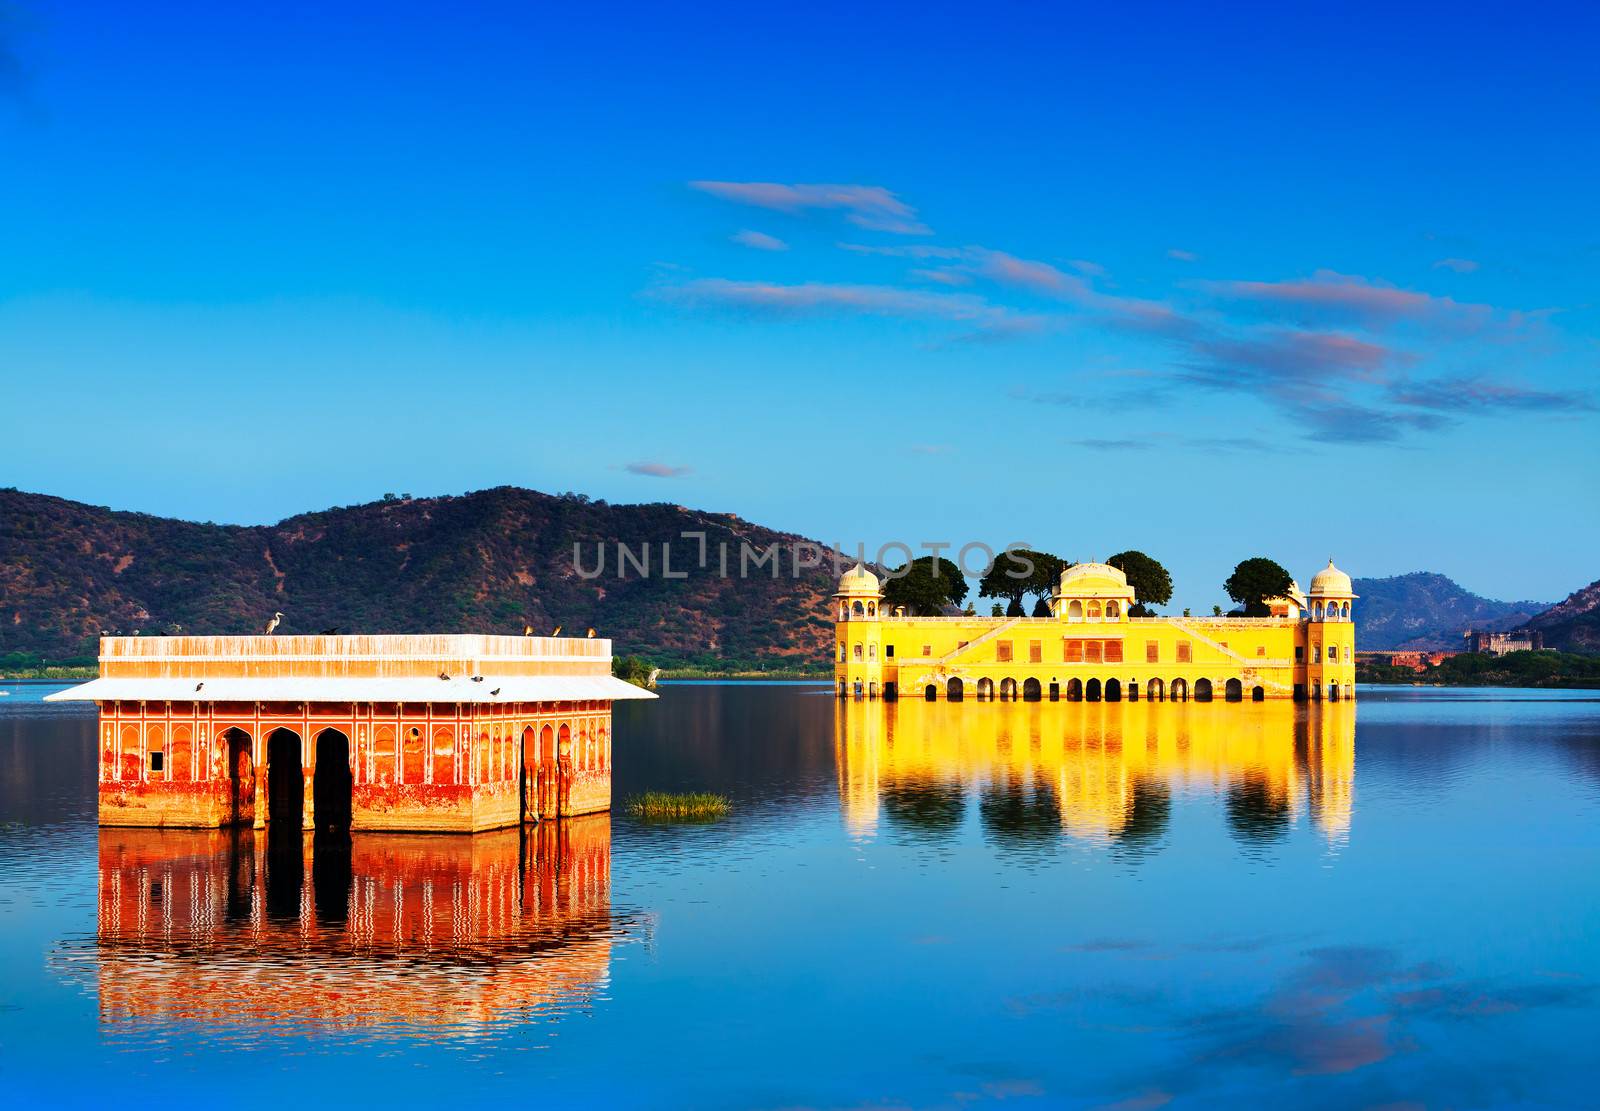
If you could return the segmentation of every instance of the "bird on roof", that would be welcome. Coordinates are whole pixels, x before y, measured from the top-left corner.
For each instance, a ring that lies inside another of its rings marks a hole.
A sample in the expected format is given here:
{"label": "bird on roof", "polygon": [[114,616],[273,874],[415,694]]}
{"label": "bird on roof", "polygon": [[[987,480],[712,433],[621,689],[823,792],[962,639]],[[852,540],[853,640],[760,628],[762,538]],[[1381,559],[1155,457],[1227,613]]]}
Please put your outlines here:
{"label": "bird on roof", "polygon": [[204,682],[202,681],[197,684],[195,688],[195,692],[200,692],[204,685]]}
{"label": "bird on roof", "polygon": [[561,634],[563,627],[562,625],[557,625],[550,636],[558,636]]}
{"label": "bird on roof", "polygon": [[336,626],[322,630],[320,635],[329,636],[338,634],[339,628]]}
{"label": "bird on roof", "polygon": [[470,677],[472,682],[480,682],[480,683],[484,681],[484,677],[480,675]]}
{"label": "bird on roof", "polygon": [[281,622],[283,615],[281,612],[275,612],[271,619],[265,624],[264,631],[264,635],[272,635]]}
{"label": "bird on roof", "polygon": [[525,623],[523,627],[523,635],[526,637],[530,637],[534,635],[533,625]]}
{"label": "bird on roof", "polygon": [[496,696],[500,694],[502,688],[497,687],[490,691],[491,697]]}
{"label": "bird on roof", "polygon": [[593,627],[589,627],[586,634],[587,638],[592,639],[597,636],[596,629]]}
{"label": "bird on roof", "polygon": [[451,677],[448,673],[442,671],[438,674],[438,678],[443,681],[449,681]]}

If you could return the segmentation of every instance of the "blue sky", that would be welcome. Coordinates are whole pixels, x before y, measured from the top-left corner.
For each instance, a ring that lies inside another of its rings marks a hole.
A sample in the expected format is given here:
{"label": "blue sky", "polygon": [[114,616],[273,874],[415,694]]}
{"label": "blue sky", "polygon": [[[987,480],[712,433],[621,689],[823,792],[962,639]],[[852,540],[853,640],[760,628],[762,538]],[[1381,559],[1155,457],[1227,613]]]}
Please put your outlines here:
{"label": "blue sky", "polygon": [[28,3],[0,8],[0,482],[125,509],[251,523],[394,492],[451,493],[505,483],[723,510],[834,542],[1026,540],[1079,560],[1138,546],[1174,569],[1180,605],[1209,606],[1238,558],[1269,553],[1304,579],[1330,554],[1358,576],[1436,569],[1489,596],[1551,600],[1599,576],[1598,462],[1600,94],[1595,11],[1577,5],[1497,10],[1171,6],[1000,7],[367,5],[182,6]]}

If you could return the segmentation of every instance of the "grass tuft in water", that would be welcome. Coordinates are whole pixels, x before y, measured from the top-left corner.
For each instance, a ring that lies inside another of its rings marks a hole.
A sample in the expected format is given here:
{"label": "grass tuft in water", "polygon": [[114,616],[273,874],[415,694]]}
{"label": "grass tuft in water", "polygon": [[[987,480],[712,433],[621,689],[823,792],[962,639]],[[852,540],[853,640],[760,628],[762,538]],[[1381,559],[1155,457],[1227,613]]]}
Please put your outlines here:
{"label": "grass tuft in water", "polygon": [[627,799],[625,811],[632,817],[661,821],[712,821],[726,816],[730,810],[728,798],[719,794],[702,792],[684,793],[648,792]]}

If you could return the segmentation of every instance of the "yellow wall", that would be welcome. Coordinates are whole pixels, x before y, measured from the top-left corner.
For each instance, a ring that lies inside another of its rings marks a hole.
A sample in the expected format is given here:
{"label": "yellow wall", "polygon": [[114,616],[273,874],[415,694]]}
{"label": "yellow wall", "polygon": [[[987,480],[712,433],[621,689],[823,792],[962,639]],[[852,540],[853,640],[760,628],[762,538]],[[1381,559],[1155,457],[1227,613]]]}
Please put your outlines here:
{"label": "yellow wall", "polygon": [[[890,683],[899,699],[921,699],[930,683],[946,699],[951,678],[962,680],[965,700],[978,698],[980,681],[989,680],[1000,698],[1005,680],[1014,680],[1020,698],[1027,679],[1037,679],[1044,700],[1055,682],[1063,699],[1068,698],[1071,681],[1116,680],[1123,690],[1136,682],[1141,700],[1147,698],[1152,680],[1160,680],[1164,694],[1180,679],[1193,699],[1198,680],[1210,679],[1216,700],[1223,700],[1229,679],[1238,679],[1245,701],[1259,685],[1265,699],[1293,698],[1298,684],[1311,698],[1350,697],[1354,690],[1354,624],[1350,621],[1321,622],[1288,618],[1126,618],[1115,621],[1069,621],[1061,618],[875,617],[838,620],[834,645],[835,687],[845,696],[881,697]],[[1093,663],[1086,645],[1082,661],[1067,661],[1067,643],[1100,641],[1102,660]],[[1106,641],[1120,645],[1122,662],[1106,662]],[[1148,645],[1155,645],[1156,662],[1148,662]],[[1189,662],[1179,660],[1183,645],[1188,645]],[[1338,658],[1327,659],[1331,647]]]}

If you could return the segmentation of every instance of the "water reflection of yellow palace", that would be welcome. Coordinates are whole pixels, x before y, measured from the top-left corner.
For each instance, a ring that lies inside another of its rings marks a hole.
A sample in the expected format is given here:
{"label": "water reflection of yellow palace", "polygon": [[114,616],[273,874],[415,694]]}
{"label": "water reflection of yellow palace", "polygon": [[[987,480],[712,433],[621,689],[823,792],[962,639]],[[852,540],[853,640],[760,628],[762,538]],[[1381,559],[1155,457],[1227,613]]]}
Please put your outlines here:
{"label": "water reflection of yellow palace", "polygon": [[1047,617],[913,616],[885,612],[878,578],[861,565],[842,576],[836,596],[835,680],[839,696],[872,699],[1076,701],[1265,701],[1279,699],[1336,701],[1354,696],[1354,642],[1352,579],[1329,562],[1304,595],[1294,585],[1287,596],[1269,600],[1270,617],[1131,617],[1137,596],[1120,569],[1101,563],[1077,564],[1062,571]]}
{"label": "water reflection of yellow palace", "polygon": [[1243,706],[1227,714],[1185,704],[993,704],[957,713],[912,699],[866,715],[837,705],[835,731],[840,798],[847,826],[859,835],[875,831],[882,820],[928,832],[954,832],[970,795],[978,796],[984,826],[997,835],[1064,834],[1101,843],[1159,838],[1173,792],[1212,791],[1226,798],[1228,824],[1239,837],[1271,836],[1307,816],[1330,841],[1343,842],[1350,828],[1354,771],[1355,705],[1347,702],[1308,707],[1279,702]]}

